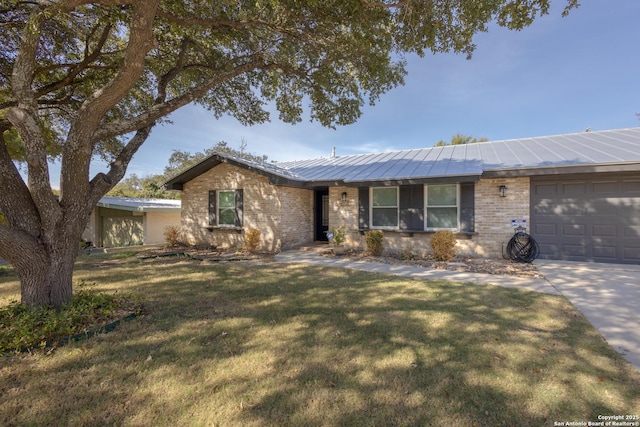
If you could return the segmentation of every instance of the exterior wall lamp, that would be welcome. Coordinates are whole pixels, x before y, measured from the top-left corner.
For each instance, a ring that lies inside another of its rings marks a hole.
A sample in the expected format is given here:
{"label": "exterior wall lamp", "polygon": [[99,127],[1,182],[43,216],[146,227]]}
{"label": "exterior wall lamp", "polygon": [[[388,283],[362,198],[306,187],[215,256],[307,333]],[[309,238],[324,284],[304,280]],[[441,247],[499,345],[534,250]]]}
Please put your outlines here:
{"label": "exterior wall lamp", "polygon": [[347,198],[347,192],[342,192],[341,196],[341,200],[342,202],[346,202]]}
{"label": "exterior wall lamp", "polygon": [[506,185],[500,185],[499,188],[500,197],[506,197],[506,192],[507,188]]}

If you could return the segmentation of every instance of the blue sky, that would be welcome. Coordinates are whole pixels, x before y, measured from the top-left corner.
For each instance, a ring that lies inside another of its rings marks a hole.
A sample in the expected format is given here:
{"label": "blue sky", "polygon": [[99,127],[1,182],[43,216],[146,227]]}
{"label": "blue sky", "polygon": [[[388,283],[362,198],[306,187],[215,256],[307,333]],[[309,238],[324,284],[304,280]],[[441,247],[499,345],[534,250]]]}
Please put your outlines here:
{"label": "blue sky", "polygon": [[332,130],[306,120],[296,125],[281,123],[275,111],[271,122],[251,127],[241,126],[234,118],[226,117],[217,120],[206,110],[193,106],[184,107],[171,116],[172,125],[157,126],[131,163],[128,172],[142,176],[161,172],[173,150],[202,151],[222,140],[237,148],[245,140],[251,153],[268,155],[269,160],[282,161],[329,156],[332,146],[341,155],[433,146],[438,140],[449,140],[456,132],[496,140],[580,132],[588,128],[599,130],[639,127],[640,99],[640,0],[582,0],[582,6],[565,18],[561,17],[563,1],[556,1],[550,13],[519,33],[494,27],[476,37],[477,50],[470,61],[463,55],[446,54],[410,57],[405,85],[384,94],[374,107],[366,107],[358,123]]}

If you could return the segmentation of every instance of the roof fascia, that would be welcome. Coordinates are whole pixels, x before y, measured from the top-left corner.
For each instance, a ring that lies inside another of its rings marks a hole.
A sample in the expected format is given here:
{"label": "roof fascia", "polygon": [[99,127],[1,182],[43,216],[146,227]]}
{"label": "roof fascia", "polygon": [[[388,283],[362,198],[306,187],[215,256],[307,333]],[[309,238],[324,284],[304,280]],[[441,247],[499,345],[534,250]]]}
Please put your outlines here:
{"label": "roof fascia", "polygon": [[626,163],[624,164],[588,165],[581,165],[559,166],[550,167],[522,168],[491,170],[485,171],[482,175],[483,178],[504,177],[534,176],[543,175],[561,175],[587,173],[620,172],[640,172],[640,163]]}
{"label": "roof fascia", "polygon": [[96,206],[103,208],[119,210],[134,212],[180,212],[182,207],[164,207],[142,206],[138,206],[136,207],[132,206],[128,206],[112,203],[98,202]]}
{"label": "roof fascia", "polygon": [[297,187],[305,187],[305,182],[286,177],[258,168],[253,167],[252,165],[232,158],[227,157],[222,154],[214,153],[197,164],[175,177],[165,182],[164,186],[171,190],[183,190],[185,183],[208,171],[222,163],[226,163],[241,168],[268,178],[270,184]]}
{"label": "roof fascia", "polygon": [[343,184],[349,187],[378,186],[418,185],[425,184],[442,184],[449,183],[472,182],[476,182],[480,180],[480,175],[474,175],[462,175],[450,176],[411,178],[381,180],[359,181],[348,181]]}

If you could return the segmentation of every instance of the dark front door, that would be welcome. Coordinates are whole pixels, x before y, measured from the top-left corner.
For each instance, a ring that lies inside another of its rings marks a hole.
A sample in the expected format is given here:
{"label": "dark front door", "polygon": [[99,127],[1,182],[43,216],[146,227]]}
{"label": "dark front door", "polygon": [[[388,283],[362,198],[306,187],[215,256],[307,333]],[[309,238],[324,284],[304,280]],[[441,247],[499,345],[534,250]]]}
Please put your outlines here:
{"label": "dark front door", "polygon": [[314,205],[315,217],[315,240],[322,241],[328,241],[326,233],[328,231],[329,219],[328,215],[329,211],[329,193],[328,189],[319,189],[315,191],[315,201]]}

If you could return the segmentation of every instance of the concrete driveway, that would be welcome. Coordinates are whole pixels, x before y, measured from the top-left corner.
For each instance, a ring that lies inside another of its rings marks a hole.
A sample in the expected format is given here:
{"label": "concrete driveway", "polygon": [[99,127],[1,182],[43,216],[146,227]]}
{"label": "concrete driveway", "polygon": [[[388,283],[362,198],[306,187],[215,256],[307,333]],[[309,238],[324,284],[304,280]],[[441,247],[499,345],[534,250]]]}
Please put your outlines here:
{"label": "concrete driveway", "polygon": [[640,265],[627,265],[537,260],[535,263],[538,269],[559,292],[571,301],[573,305],[581,311],[610,344],[638,369],[640,369]]}

